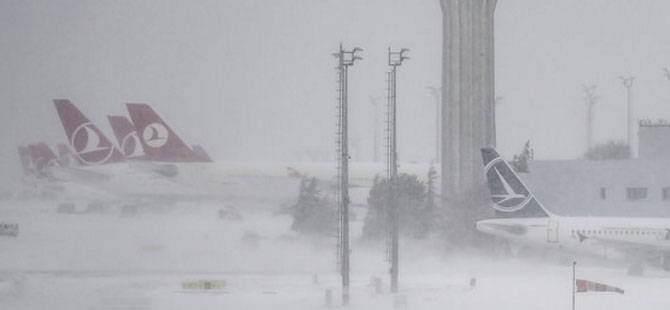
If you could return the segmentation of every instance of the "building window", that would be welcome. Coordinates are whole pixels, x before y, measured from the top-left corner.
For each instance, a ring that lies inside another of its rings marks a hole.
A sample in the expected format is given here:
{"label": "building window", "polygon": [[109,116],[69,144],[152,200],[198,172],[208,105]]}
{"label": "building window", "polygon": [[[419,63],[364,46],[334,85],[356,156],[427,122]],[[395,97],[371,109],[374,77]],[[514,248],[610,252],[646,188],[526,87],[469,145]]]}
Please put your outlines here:
{"label": "building window", "polygon": [[647,188],[645,187],[634,187],[632,188],[627,188],[626,193],[627,200],[639,200],[646,199],[647,197]]}
{"label": "building window", "polygon": [[[602,187],[601,189],[600,187],[600,196],[601,200],[605,200],[606,199],[606,195],[607,193],[606,188]],[[670,192],[668,193],[669,195],[670,193]]]}
{"label": "building window", "polygon": [[666,187],[662,188],[662,200],[666,201],[670,200],[670,187]]}

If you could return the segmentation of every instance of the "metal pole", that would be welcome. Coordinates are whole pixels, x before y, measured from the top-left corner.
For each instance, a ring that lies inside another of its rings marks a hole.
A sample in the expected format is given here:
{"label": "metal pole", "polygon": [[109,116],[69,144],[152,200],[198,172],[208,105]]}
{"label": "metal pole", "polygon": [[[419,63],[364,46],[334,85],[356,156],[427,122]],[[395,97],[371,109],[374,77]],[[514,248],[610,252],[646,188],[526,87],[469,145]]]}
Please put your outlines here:
{"label": "metal pole", "polygon": [[631,76],[627,77],[619,77],[627,90],[627,106],[628,114],[627,141],[629,149],[629,154],[632,159],[633,157],[633,148],[631,144],[632,142],[632,131],[633,133],[632,125],[633,121],[632,120],[633,111],[632,102],[632,88],[633,82],[635,78]]}
{"label": "metal pole", "polygon": [[342,245],[342,287],[343,285],[342,299],[345,306],[349,304],[349,285],[350,281],[349,264],[349,230],[348,226],[349,220],[348,172],[348,161],[349,157],[348,148],[348,83],[348,67],[344,65],[343,70],[344,79],[343,122],[342,120],[343,127],[342,136],[343,140],[342,155],[342,180],[343,182],[341,195],[342,203],[342,230],[343,234]]}
{"label": "metal pole", "polygon": [[374,162],[379,162],[379,107],[379,103],[378,99],[380,99],[380,97],[372,97],[371,95],[370,99],[370,103],[374,105],[375,112],[374,125],[374,137],[373,144],[374,142],[373,151],[373,158]]}
{"label": "metal pole", "polygon": [[397,202],[398,183],[397,176],[397,162],[398,158],[397,153],[397,82],[396,77],[397,67],[401,65],[403,60],[410,58],[403,55],[410,50],[404,48],[397,52],[392,52],[390,46],[388,52],[389,66],[391,67],[389,99],[390,115],[390,152],[390,156],[389,160],[390,164],[389,171],[390,199],[391,256],[391,293],[398,293],[399,257],[399,206]]}
{"label": "metal pole", "polygon": [[573,261],[572,272],[573,270],[572,283],[572,310],[575,310],[575,295],[576,287],[575,289],[576,283],[575,271],[576,267],[576,261]]}
{"label": "metal pole", "polygon": [[348,180],[348,162],[349,158],[348,147],[348,67],[353,65],[356,60],[363,59],[354,54],[363,49],[355,48],[350,51],[345,51],[340,44],[340,51],[335,55],[339,58],[340,88],[340,127],[339,131],[340,135],[339,142],[340,140],[340,169],[339,173],[340,179],[339,183],[340,201],[340,225],[341,229],[339,238],[341,246],[339,256],[341,264],[342,290],[342,303],[344,307],[349,305],[350,269],[349,228],[349,209]]}
{"label": "metal pole", "polygon": [[392,103],[391,101],[392,117],[391,144],[391,169],[390,188],[391,198],[390,202],[391,208],[391,292],[396,294],[398,290],[399,258],[399,232],[398,221],[397,186],[397,134],[396,130],[397,122],[396,89],[396,67],[393,65],[391,73],[391,79]]}

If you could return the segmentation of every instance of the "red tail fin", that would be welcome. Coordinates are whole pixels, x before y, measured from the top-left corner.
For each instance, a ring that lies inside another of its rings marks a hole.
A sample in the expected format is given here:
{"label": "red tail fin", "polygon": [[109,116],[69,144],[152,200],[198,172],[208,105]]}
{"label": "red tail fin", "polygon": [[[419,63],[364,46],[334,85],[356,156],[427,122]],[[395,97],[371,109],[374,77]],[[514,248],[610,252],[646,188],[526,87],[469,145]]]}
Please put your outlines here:
{"label": "red tail fin", "polygon": [[69,167],[73,166],[76,162],[76,159],[70,148],[67,145],[63,144],[57,144],[58,156],[58,160],[57,160],[60,166],[65,167]]}
{"label": "red tail fin", "polygon": [[70,145],[81,164],[86,165],[94,165],[117,162],[123,161],[123,157],[116,147],[111,143],[97,127],[93,124],[68,100],[53,100],[64,128]]}
{"label": "red tail fin", "polygon": [[148,159],[151,160],[167,162],[205,162],[200,156],[186,145],[149,105],[145,104],[134,104],[128,103],[127,108]]}
{"label": "red tail fin", "polygon": [[202,158],[203,161],[210,162],[214,162],[204,148],[200,145],[192,145],[192,148],[195,153]]}
{"label": "red tail fin", "polygon": [[44,143],[40,142],[41,143],[28,145],[28,151],[29,153],[35,168],[35,174],[39,177],[50,177],[49,173],[48,168],[56,165],[56,156],[50,148]]}
{"label": "red tail fin", "polygon": [[18,149],[19,158],[20,158],[24,174],[26,176],[35,174],[35,169],[27,146],[19,146]]}
{"label": "red tail fin", "polygon": [[108,116],[108,119],[116,137],[122,153],[127,158],[139,158],[144,156],[138,134],[133,125],[127,117],[123,116]]}

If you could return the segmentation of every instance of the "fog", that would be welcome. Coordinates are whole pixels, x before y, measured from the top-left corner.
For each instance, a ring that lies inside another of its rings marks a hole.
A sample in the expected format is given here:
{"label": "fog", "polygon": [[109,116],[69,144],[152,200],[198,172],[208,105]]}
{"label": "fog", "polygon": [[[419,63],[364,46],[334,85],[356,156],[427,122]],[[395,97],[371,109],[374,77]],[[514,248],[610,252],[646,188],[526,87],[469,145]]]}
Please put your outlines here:
{"label": "fog", "polygon": [[[362,59],[349,69],[350,161],[361,164],[373,161],[375,130],[384,138],[385,127],[375,128],[375,100],[380,104],[380,124],[384,124],[388,49],[408,48],[410,58],[398,68],[398,158],[424,180],[429,164],[435,161],[435,98],[428,88],[440,87],[442,72],[442,16],[438,0],[345,0],[105,1],[0,1],[0,175],[0,193],[11,192],[11,197],[0,199],[0,223],[20,223],[19,237],[0,237],[0,308],[27,309],[103,309],[131,307],[158,309],[267,309],[282,308],[311,309],[327,307],[326,291],[333,291],[333,306],[340,307],[340,297],[335,238],[306,236],[294,231],[288,209],[297,202],[300,180],[287,174],[287,168],[321,179],[324,195],[333,198],[328,183],[335,174],[337,82],[335,51],[360,47]],[[593,124],[594,143],[626,139],[626,93],[619,76],[633,76],[634,119],[670,119],[670,80],[661,68],[670,67],[669,1],[498,0],[495,13],[495,47],[496,149],[507,159],[518,153],[529,139],[536,159],[580,159],[587,148],[587,112],[582,85],[597,85]],[[351,169],[356,189],[352,225],[352,309],[414,308],[418,309],[569,308],[573,253],[546,253],[526,259],[478,249],[454,250],[436,235],[424,240],[402,239],[400,298],[390,294],[385,242],[367,243],[361,238],[367,207],[367,196],[375,175],[384,172],[383,162]],[[52,99],[70,99],[107,137],[114,137],[107,115],[128,115],[125,103],[149,103],[185,142],[202,145],[216,164],[227,163],[223,179],[212,178],[215,169],[200,165],[191,175],[216,183],[210,188],[189,179],[165,180],[154,174],[134,171],[105,183],[41,180],[23,177],[17,147],[45,141],[50,147],[69,142]],[[629,277],[624,272],[629,265],[587,258],[581,275],[628,289],[625,296],[580,295],[578,302],[585,308],[626,309],[645,299],[650,310],[665,307],[661,290],[667,286],[668,275],[653,267],[645,277]],[[225,280],[226,288],[215,292],[183,290],[183,282],[203,280]],[[221,218],[222,209],[241,213],[239,219]],[[103,212],[90,212],[90,203],[106,203]],[[64,202],[76,206],[72,213],[56,210]],[[140,209],[124,215],[129,205]],[[375,278],[381,279],[381,292],[375,286]]]}
{"label": "fog", "polygon": [[[115,1],[93,2],[69,1],[33,1],[29,3],[2,0],[0,63],[3,72],[0,95],[7,112],[2,114],[2,140],[13,146],[26,141],[64,141],[51,104],[52,98],[70,98],[95,120],[103,121],[106,114],[124,114],[124,102],[147,102],[155,106],[188,140],[206,145],[217,160],[261,160],[266,161],[306,159],[305,153],[315,152],[327,159],[332,152],[336,98],[333,54],[341,41],[345,47],[363,46],[365,59],[352,69],[350,87],[352,144],[357,148],[355,160],[371,160],[373,109],[369,97],[385,96],[386,48],[410,47],[412,58],[399,71],[400,156],[407,161],[432,159],[434,100],[426,87],[440,84],[441,15],[437,1],[294,1],[268,2],[258,1],[203,1],[192,4],[160,1]],[[496,8],[496,96],[501,97],[498,112],[499,148],[506,154],[517,151],[528,138],[534,143],[538,156],[549,158],[571,158],[583,154],[586,111],[581,86],[586,83],[596,84],[600,99],[595,109],[595,140],[625,139],[625,91],[616,77],[623,75],[636,76],[634,89],[636,118],[667,118],[670,112],[664,103],[670,100],[670,82],[662,76],[670,46],[663,37],[669,23],[664,15],[668,4],[663,1],[647,1],[642,4],[623,1],[554,1],[546,4],[533,1],[501,1]],[[529,127],[563,128],[558,139],[550,140],[539,130],[528,131]],[[2,157],[14,161],[14,148],[6,147]],[[217,140],[207,139],[216,132]]]}

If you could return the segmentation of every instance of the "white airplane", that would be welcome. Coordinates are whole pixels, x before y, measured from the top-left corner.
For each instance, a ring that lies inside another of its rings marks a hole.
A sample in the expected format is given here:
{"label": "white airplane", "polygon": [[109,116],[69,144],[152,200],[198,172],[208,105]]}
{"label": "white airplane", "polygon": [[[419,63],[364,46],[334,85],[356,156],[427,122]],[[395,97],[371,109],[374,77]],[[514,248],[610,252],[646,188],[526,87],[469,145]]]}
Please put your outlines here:
{"label": "white airplane", "polygon": [[[110,123],[120,147],[115,147],[94,124],[89,121],[69,100],[54,100],[73,153],[81,166],[73,168],[58,167],[53,170],[63,179],[87,183],[103,189],[107,189],[126,197],[171,197],[182,200],[215,200],[233,203],[271,203],[278,205],[294,201],[298,194],[300,180],[303,176],[314,177],[320,180],[323,187],[332,186],[336,174],[335,163],[288,163],[213,162],[201,146],[188,146],[148,104],[126,104],[132,122],[123,116],[108,116]],[[350,195],[354,204],[366,204],[367,196],[377,174],[384,174],[385,165],[381,163],[351,163],[350,168]],[[401,164],[400,170],[423,176],[428,173],[428,164]]]}
{"label": "white airplane", "polygon": [[485,233],[501,237],[513,242],[534,247],[559,249],[576,253],[587,253],[600,256],[608,248],[620,253],[633,262],[629,272],[640,273],[644,261],[661,262],[663,269],[670,272],[670,218],[592,217],[577,217],[557,216],[546,209],[533,195],[509,166],[494,149],[485,148],[481,151],[492,202],[491,207],[495,209],[496,218],[478,221],[475,228]]}

